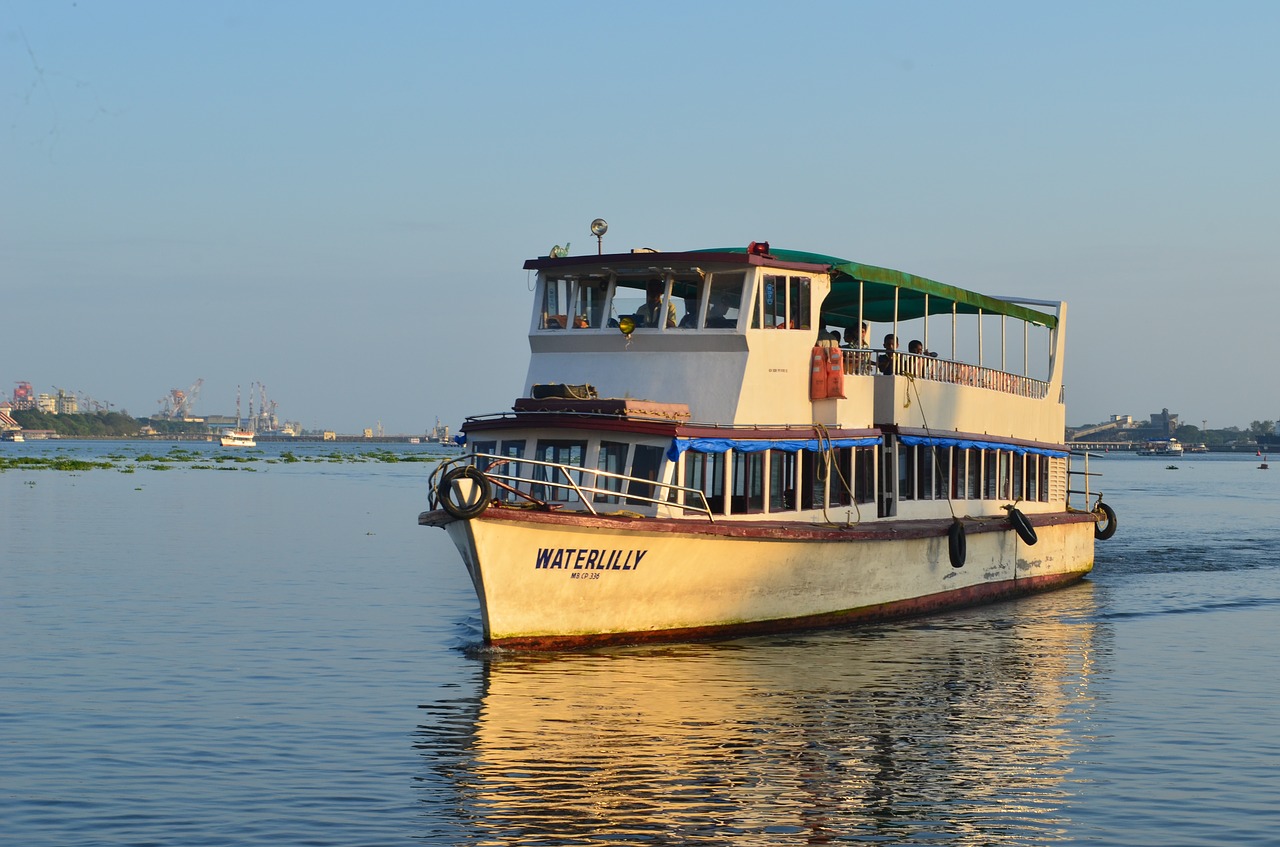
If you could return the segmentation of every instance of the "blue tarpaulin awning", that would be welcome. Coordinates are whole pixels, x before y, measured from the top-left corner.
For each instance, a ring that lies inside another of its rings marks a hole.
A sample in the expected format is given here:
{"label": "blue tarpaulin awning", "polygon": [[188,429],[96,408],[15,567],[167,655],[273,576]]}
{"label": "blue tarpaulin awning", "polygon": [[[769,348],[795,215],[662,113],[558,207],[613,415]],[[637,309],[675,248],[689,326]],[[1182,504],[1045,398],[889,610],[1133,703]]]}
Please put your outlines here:
{"label": "blue tarpaulin awning", "polygon": [[749,439],[713,438],[675,438],[667,451],[667,458],[675,462],[684,451],[707,453],[724,453],[731,449],[737,452],[751,453],[774,449],[786,452],[810,451],[817,452],[833,447],[837,448],[871,446],[883,443],[880,436],[851,438],[807,439]]}

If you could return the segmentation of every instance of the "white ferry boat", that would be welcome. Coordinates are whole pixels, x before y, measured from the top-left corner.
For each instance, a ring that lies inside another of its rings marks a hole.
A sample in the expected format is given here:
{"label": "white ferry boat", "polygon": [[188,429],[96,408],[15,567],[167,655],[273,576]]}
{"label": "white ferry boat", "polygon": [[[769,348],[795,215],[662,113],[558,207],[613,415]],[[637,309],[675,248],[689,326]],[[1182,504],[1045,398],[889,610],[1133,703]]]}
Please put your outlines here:
{"label": "white ferry boat", "polygon": [[224,447],[256,447],[256,433],[250,430],[240,429],[226,430],[220,437],[220,444]]}
{"label": "white ferry boat", "polygon": [[[1083,578],[1094,566],[1094,541],[1115,532],[1116,514],[1090,489],[1088,468],[1071,468],[1063,405],[1064,303],[990,297],[894,270],[752,242],[747,248],[544,257],[524,263],[537,277],[529,336],[532,353],[523,392],[510,412],[472,417],[463,424],[467,453],[436,468],[422,525],[444,527],[458,549],[479,597],[486,644],[532,650],[701,638],[835,626],[907,616],[1062,587]],[[921,353],[902,353],[892,337],[918,333]],[[886,335],[890,344],[873,350],[866,339]],[[830,327],[851,343],[839,347]]]}
{"label": "white ferry boat", "polygon": [[1181,457],[1184,453],[1184,448],[1175,437],[1166,439],[1157,439],[1149,440],[1145,447],[1136,451],[1138,456],[1173,457]]}

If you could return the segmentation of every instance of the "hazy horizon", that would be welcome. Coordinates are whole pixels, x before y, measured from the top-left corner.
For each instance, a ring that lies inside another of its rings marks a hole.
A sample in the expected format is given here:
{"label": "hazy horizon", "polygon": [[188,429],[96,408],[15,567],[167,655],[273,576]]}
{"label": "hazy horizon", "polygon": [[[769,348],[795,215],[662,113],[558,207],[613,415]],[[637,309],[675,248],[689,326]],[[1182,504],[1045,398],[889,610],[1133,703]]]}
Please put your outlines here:
{"label": "hazy horizon", "polygon": [[39,392],[81,392],[137,417],[155,415],[168,392],[204,380],[195,414],[234,414],[236,387],[262,382],[280,417],[313,429],[410,433],[510,407],[526,377],[530,296],[523,261],[569,241],[575,254],[595,251],[589,221],[608,219],[607,247],[681,250],[758,240],[894,268],[986,293],[1068,301],[1067,420],[1071,426],[1168,410],[1210,430],[1276,418],[1278,336],[1270,322],[1266,279],[1276,265],[1277,79],[1280,6],[1260,2],[1066,5],[813,2],[785,8],[763,3],[538,4],[40,2],[1,0],[0,266],[5,307],[0,397],[22,379]]}

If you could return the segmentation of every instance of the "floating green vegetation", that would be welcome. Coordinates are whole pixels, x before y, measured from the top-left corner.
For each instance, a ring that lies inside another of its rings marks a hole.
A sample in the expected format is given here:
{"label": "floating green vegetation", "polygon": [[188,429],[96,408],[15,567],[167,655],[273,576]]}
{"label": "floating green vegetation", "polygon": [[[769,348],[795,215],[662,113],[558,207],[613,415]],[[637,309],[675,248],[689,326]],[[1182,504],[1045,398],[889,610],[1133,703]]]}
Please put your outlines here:
{"label": "floating green vegetation", "polygon": [[43,457],[19,456],[21,457],[0,457],[0,470],[20,469],[33,470],[45,469],[63,471],[84,471],[96,469],[108,469],[113,468],[114,464],[110,462],[75,459],[63,456]]}
{"label": "floating green vegetation", "polygon": [[83,459],[59,454],[51,456],[0,456],[0,472],[8,470],[38,470],[83,471],[98,469],[113,469],[123,473],[135,473],[138,469],[160,471],[180,469],[197,470],[259,470],[253,464],[262,463],[270,465],[304,462],[321,463],[359,463],[376,462],[389,464],[406,462],[437,463],[445,457],[424,453],[404,453],[383,449],[354,452],[333,451],[314,455],[299,455],[291,451],[286,451],[277,456],[265,455],[261,451],[229,453],[204,454],[179,446],[162,455],[145,452],[132,456],[115,451],[99,459]]}

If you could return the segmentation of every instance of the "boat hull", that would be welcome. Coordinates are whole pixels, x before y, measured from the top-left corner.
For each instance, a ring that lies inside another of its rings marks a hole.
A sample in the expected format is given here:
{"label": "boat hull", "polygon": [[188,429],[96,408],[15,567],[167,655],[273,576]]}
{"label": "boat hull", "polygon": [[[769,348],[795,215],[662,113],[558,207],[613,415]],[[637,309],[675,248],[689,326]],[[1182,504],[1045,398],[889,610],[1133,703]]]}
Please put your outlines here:
{"label": "boat hull", "polygon": [[968,521],[965,566],[951,566],[947,532],[951,521],[886,522],[851,528],[807,527],[769,522],[727,522],[713,524],[523,512],[493,508],[475,520],[453,520],[434,512],[422,515],[422,523],[442,523],[462,555],[480,601],[487,644],[520,649],[557,649],[605,644],[686,640],[838,626],[911,616],[1053,589],[1078,581],[1092,569],[1094,552],[1093,516],[1072,514],[1036,515],[1037,545],[1027,546],[1004,519]]}

